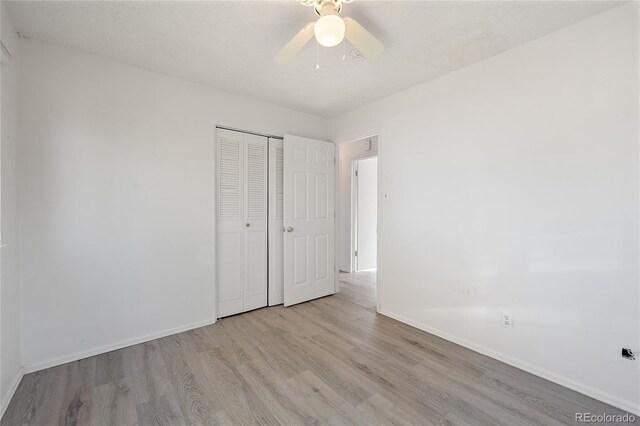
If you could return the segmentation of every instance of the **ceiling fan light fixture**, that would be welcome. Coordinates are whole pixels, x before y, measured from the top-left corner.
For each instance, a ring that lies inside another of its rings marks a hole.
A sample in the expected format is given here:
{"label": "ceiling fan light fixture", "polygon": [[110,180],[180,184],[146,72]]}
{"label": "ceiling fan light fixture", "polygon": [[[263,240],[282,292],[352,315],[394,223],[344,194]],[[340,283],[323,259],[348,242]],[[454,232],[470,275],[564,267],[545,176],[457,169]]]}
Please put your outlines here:
{"label": "ceiling fan light fixture", "polygon": [[345,35],[345,23],[343,19],[336,15],[325,15],[320,17],[315,24],[314,29],[315,38],[320,45],[327,47],[332,47],[341,43]]}
{"label": "ceiling fan light fixture", "polygon": [[[358,52],[358,56],[352,53],[354,57],[364,57],[371,60],[377,58],[384,50],[384,45],[355,20],[349,17],[342,19],[339,15],[344,3],[348,3],[353,0],[297,0],[301,3],[309,6],[313,5],[314,11],[319,17],[316,21],[309,22],[273,57],[276,63],[283,64],[291,60],[314,36],[317,41],[317,46],[332,47],[337,46],[346,39]],[[343,60],[346,53],[346,43],[344,49]]]}

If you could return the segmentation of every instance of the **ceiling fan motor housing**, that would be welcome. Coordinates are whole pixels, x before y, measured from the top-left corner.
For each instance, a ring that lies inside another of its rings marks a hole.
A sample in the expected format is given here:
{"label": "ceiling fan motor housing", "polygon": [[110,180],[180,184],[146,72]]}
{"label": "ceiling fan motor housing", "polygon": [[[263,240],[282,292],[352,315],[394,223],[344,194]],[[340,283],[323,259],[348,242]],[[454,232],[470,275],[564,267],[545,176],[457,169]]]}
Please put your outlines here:
{"label": "ceiling fan motor housing", "polygon": [[315,0],[314,9],[316,13],[320,16],[335,15],[339,14],[342,8],[342,0]]}

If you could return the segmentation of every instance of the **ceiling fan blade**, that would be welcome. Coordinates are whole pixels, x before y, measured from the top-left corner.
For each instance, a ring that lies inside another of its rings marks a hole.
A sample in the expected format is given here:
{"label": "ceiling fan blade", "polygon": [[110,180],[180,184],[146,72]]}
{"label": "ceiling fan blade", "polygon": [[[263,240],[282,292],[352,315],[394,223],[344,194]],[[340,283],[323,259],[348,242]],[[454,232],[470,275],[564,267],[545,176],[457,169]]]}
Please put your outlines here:
{"label": "ceiling fan blade", "polygon": [[345,35],[348,41],[352,44],[368,59],[375,59],[384,51],[384,45],[356,21],[352,18],[347,17],[345,20],[346,27],[345,31]]}
{"label": "ceiling fan blade", "polygon": [[301,30],[278,52],[274,58],[274,62],[281,64],[288,62],[302,49],[314,35],[314,28],[315,22],[310,22]]}

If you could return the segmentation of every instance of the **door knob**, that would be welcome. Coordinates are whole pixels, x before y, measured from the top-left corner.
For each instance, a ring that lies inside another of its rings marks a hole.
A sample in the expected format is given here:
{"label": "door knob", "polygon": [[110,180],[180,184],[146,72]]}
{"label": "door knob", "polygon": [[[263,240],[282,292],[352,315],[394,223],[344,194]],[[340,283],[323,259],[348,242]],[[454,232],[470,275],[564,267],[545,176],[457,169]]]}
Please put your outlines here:
{"label": "door knob", "polygon": [[286,231],[289,232],[293,232],[293,227],[287,227]]}
{"label": "door knob", "polygon": [[250,223],[246,223],[245,226],[246,227],[250,227]]}

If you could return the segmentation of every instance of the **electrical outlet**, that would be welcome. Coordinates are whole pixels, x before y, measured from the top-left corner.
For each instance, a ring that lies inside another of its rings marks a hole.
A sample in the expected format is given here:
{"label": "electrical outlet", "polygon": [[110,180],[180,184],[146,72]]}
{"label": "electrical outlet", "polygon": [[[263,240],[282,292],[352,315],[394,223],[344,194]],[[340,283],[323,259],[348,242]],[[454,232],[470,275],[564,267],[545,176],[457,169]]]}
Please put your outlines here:
{"label": "electrical outlet", "polygon": [[511,314],[511,313],[506,312],[502,312],[502,326],[508,328],[513,328],[513,317]]}
{"label": "electrical outlet", "polygon": [[633,350],[629,348],[622,348],[621,354],[623,358],[630,360],[635,360],[635,354]]}

